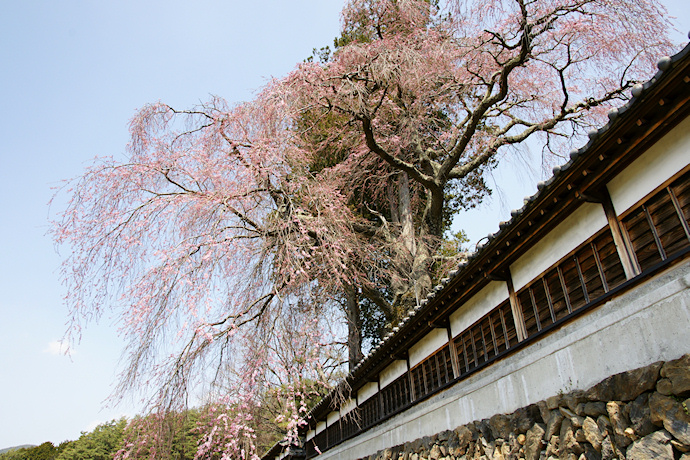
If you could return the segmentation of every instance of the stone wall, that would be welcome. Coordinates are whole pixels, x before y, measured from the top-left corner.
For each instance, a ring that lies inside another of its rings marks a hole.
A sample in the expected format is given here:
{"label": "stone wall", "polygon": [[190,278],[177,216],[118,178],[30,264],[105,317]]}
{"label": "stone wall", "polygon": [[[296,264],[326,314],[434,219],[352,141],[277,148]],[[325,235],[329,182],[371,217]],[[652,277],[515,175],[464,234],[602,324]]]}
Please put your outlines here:
{"label": "stone wall", "polygon": [[361,460],[448,460],[573,459],[623,459],[634,460],[649,459],[690,460],[690,353],[676,360],[656,363],[609,377],[587,390],[578,390],[565,394],[559,394],[508,414],[500,414],[450,430],[380,451]]}

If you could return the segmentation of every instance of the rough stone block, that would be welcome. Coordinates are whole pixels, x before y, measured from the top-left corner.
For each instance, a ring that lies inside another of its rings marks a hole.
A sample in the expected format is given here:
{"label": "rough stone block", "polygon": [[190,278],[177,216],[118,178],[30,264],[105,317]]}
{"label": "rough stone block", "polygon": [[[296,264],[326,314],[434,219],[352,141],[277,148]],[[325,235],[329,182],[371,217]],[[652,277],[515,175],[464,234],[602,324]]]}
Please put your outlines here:
{"label": "rough stone block", "polygon": [[553,410],[557,409],[560,405],[562,396],[560,395],[556,395],[548,398],[545,400],[548,410]]}
{"label": "rough stone block", "polygon": [[661,378],[657,383],[656,387],[656,391],[662,394],[667,396],[673,394],[673,386],[671,380],[667,378]]}
{"label": "rough stone block", "polygon": [[628,405],[628,413],[631,423],[631,425],[634,430],[636,435],[640,437],[644,437],[656,430],[650,419],[650,411],[648,403],[649,395],[648,393],[644,393],[641,395]]}
{"label": "rough stone block", "polygon": [[595,420],[590,417],[586,417],[583,423],[583,431],[586,439],[592,446],[597,452],[601,452],[601,447],[604,436]]}
{"label": "rough stone block", "polygon": [[[464,455],[466,453],[468,445],[473,440],[473,435],[471,431],[465,426],[461,426],[454,430],[458,438],[457,445],[455,448],[455,455],[458,456]],[[449,448],[450,446],[450,439],[449,441]]]}
{"label": "rough stone block", "polygon": [[588,400],[586,391],[577,389],[579,390],[574,390],[562,396],[562,404],[564,404],[575,414],[578,404],[586,402]]}
{"label": "rough stone block", "polygon": [[616,374],[605,379],[585,392],[590,401],[629,401],[634,399],[645,391],[650,391],[655,389],[656,385],[663,362],[657,362],[648,366]]}
{"label": "rough stone block", "polygon": [[597,418],[597,423],[600,429],[604,434],[608,433],[612,433],[612,426],[610,421],[607,415],[602,415]]}
{"label": "rough stone block", "polygon": [[550,437],[557,434],[560,432],[561,427],[564,417],[562,413],[557,410],[551,411],[551,415],[546,425],[544,437],[544,440],[548,440],[552,438]]}
{"label": "rough stone block", "polygon": [[544,426],[536,422],[531,429],[527,431],[524,449],[525,453],[525,460],[535,460],[539,459],[543,443],[542,441],[545,431]]}
{"label": "rough stone block", "polygon": [[610,437],[606,436],[602,442],[602,448],[601,450],[602,460],[609,460],[615,458],[616,454],[613,444]]}
{"label": "rough stone block", "polygon": [[491,426],[489,422],[489,419],[484,419],[482,420],[476,424],[476,426],[479,432],[487,441],[487,442],[492,440],[494,439],[492,433]]}
{"label": "rough stone block", "polygon": [[661,376],[671,381],[671,390],[673,395],[682,396],[690,395],[690,354],[687,354],[676,360],[670,361],[664,364],[661,370]]}
{"label": "rough stone block", "polygon": [[690,445],[690,415],[687,414],[682,404],[671,397],[655,392],[649,397],[650,418],[652,422],[657,425],[661,425],[679,441],[684,444]]}
{"label": "rough stone block", "polygon": [[601,460],[601,454],[595,450],[594,449],[591,445],[587,444],[585,444],[585,452],[580,456],[579,460]]}
{"label": "rough stone block", "polygon": [[452,431],[448,430],[445,430],[438,434],[437,439],[438,442],[445,442],[450,438]]}
{"label": "rough stone block", "polygon": [[542,420],[540,409],[536,404],[533,404],[516,410],[511,416],[512,431],[516,433],[526,433],[533,424],[537,422],[541,422]]}
{"label": "rough stone block", "polygon": [[575,431],[569,418],[565,418],[562,423],[559,438],[559,454],[561,458],[567,457],[571,454],[578,456],[584,452],[584,448],[577,442],[575,435]]}
{"label": "rough stone block", "polygon": [[609,401],[606,406],[609,417],[613,430],[615,443],[618,448],[622,449],[628,446],[632,441],[626,434],[626,429],[630,427],[630,421],[625,415],[623,410],[624,406],[616,401]]}
{"label": "rough stone block", "polygon": [[561,406],[560,408],[559,406],[559,410],[564,417],[571,418],[576,416],[576,414],[568,408],[566,407]]}
{"label": "rough stone block", "polygon": [[507,439],[512,429],[511,417],[507,415],[501,414],[497,414],[489,419],[488,424],[491,434],[491,439]]}
{"label": "rough stone block", "polygon": [[546,447],[545,454],[546,457],[558,457],[559,442],[559,438],[556,434],[550,438],[548,443]]}
{"label": "rough stone block", "polygon": [[574,412],[579,416],[583,417],[586,415],[585,412],[584,407],[585,409],[585,403],[581,402],[575,407],[575,408]]}
{"label": "rough stone block", "polygon": [[601,415],[607,415],[606,407],[606,403],[601,401],[593,401],[585,404],[584,409],[585,415],[590,417],[595,418]]}
{"label": "rough stone block", "polygon": [[673,448],[670,443],[672,438],[668,432],[662,430],[653,433],[635,442],[627,449],[626,456],[627,460],[646,460],[650,459],[667,460],[674,460]]}
{"label": "rough stone block", "polygon": [[536,403],[536,405],[540,412],[541,418],[543,423],[547,422],[550,416],[550,412],[551,412],[547,405],[546,401],[540,401]]}
{"label": "rough stone block", "polygon": [[684,453],[690,452],[690,445],[686,445],[674,439],[675,440],[671,440],[671,444],[676,451]]}

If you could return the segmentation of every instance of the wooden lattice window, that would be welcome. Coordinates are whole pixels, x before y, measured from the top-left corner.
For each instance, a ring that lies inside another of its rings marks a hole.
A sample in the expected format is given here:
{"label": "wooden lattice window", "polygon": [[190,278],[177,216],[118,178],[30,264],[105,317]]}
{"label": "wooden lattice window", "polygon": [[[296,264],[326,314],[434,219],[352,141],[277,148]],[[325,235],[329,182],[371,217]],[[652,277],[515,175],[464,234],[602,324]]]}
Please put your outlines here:
{"label": "wooden lattice window", "polygon": [[596,251],[601,268],[605,278],[605,291],[607,292],[626,281],[626,275],[615,245],[611,232],[607,230],[591,243]]}
{"label": "wooden lattice window", "polygon": [[457,358],[460,376],[467,374],[478,366],[494,359],[501,353],[518,343],[510,302],[507,300],[501,304],[470,327],[457,336],[453,340],[457,353]]}
{"label": "wooden lattice window", "polygon": [[588,302],[582,281],[581,271],[578,260],[571,255],[559,265],[563,278],[566,293],[568,297],[570,306],[572,312],[577,310],[583,306]]}
{"label": "wooden lattice window", "polygon": [[690,219],[690,172],[688,172],[629,213],[622,221],[627,232],[639,267],[643,271],[664,260],[676,253],[690,246],[690,230],[688,226]]}
{"label": "wooden lattice window", "polygon": [[556,321],[557,321],[567,316],[572,310],[569,302],[569,298],[565,295],[563,275],[561,271],[556,267],[547,272],[542,279],[542,283],[547,297],[547,301],[550,301],[551,308]]}
{"label": "wooden lattice window", "polygon": [[342,416],[340,420],[341,426],[341,433],[342,439],[348,438],[358,432],[360,428],[359,408],[354,408],[353,410],[346,414]]}
{"label": "wooden lattice window", "polygon": [[388,415],[409,404],[411,400],[410,395],[409,380],[406,372],[394,381],[381,390],[381,395],[383,402],[383,416]]}
{"label": "wooden lattice window", "polygon": [[670,187],[676,200],[681,215],[683,216],[686,223],[690,222],[690,171],[673,183]]}
{"label": "wooden lattice window", "polygon": [[305,444],[306,450],[306,457],[309,458],[315,457],[318,453],[316,449],[316,440],[317,439],[313,438],[308,441],[307,440]]}
{"label": "wooden lattice window", "polygon": [[314,440],[314,444],[319,451],[323,452],[329,447],[327,441],[327,430],[323,430],[315,436]]}
{"label": "wooden lattice window", "polygon": [[449,344],[445,346],[418,364],[411,370],[411,375],[415,391],[415,398],[418,399],[434,391],[454,379],[450,350]]}
{"label": "wooden lattice window", "polygon": [[580,270],[581,282],[584,286],[584,291],[586,303],[591,302],[607,292],[608,288],[605,285],[605,276],[601,269],[599,257],[593,244],[589,243],[582,246],[575,254],[575,258],[578,262]]}
{"label": "wooden lattice window", "polygon": [[662,259],[647,217],[646,208],[643,206],[636,209],[627,216],[623,222],[628,234],[639,266],[643,271],[656,263],[660,262]]}
{"label": "wooden lattice window", "polygon": [[341,430],[340,421],[338,420],[332,425],[328,426],[326,430],[327,434],[327,443],[329,448],[333,446],[341,441]]}
{"label": "wooden lattice window", "polygon": [[380,405],[377,394],[362,403],[359,407],[361,418],[361,426],[363,429],[371,426],[377,422],[381,418],[380,411]]}
{"label": "wooden lattice window", "polygon": [[609,229],[605,228],[592,240],[583,244],[557,264],[517,293],[518,300],[524,319],[528,337],[575,312],[582,307],[594,301],[625,281],[625,275]]}

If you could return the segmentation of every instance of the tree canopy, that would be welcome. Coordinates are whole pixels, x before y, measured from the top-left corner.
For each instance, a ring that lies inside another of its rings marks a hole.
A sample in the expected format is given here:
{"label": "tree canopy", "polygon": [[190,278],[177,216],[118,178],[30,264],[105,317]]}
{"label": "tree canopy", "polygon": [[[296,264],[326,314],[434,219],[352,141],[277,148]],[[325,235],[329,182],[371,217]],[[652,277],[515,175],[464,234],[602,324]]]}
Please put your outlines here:
{"label": "tree canopy", "polygon": [[[283,78],[273,80],[250,102],[233,105],[218,97],[186,110],[159,102],[145,106],[132,118],[128,160],[99,159],[66,189],[71,201],[53,227],[56,242],[71,249],[62,271],[68,286],[73,332],[108,309],[115,311],[130,345],[118,392],[144,389],[152,407],[172,407],[187,400],[189,387],[205,387],[233,409],[214,418],[232,436],[252,440],[251,415],[268,391],[278,391],[288,413],[280,414],[284,433],[293,437],[312,397],[344,373],[343,362],[356,363],[362,356],[362,329],[375,335],[390,327],[463,257],[462,247],[450,235],[450,221],[457,211],[475,206],[491,193],[485,175],[532,138],[543,144],[545,157],[563,155],[572,141],[602,122],[606,110],[626,99],[628,88],[651,75],[656,58],[669,52],[664,9],[655,0],[447,1],[407,0],[349,0],[343,10],[342,31],[333,51],[324,49]],[[243,459],[257,454],[239,444],[224,446]]]}

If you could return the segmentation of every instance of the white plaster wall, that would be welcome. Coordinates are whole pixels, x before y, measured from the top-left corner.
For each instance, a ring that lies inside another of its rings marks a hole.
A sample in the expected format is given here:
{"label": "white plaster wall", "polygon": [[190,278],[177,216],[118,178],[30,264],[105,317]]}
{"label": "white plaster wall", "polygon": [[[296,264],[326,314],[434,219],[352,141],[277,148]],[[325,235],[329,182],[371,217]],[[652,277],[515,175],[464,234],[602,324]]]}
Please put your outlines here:
{"label": "white plaster wall", "polygon": [[575,389],[587,389],[610,375],[650,364],[657,361],[675,359],[690,351],[690,271],[690,259],[678,265],[584,315],[532,345],[488,367],[448,389],[319,456],[320,460],[350,460],[364,457],[385,448],[397,445],[501,413],[507,413],[557,394]]}
{"label": "white plaster wall", "polygon": [[369,382],[362,387],[358,391],[358,401],[360,405],[365,401],[376,394],[378,391],[378,386],[376,382]]}
{"label": "white plaster wall", "polygon": [[448,341],[448,333],[446,329],[436,328],[412,346],[409,350],[410,367],[413,367],[420,362],[447,343]]}
{"label": "white plaster wall", "polygon": [[380,374],[380,385],[381,389],[391,383],[397,378],[402,375],[407,371],[407,362],[404,360],[396,360],[383,370]]}
{"label": "white plaster wall", "polygon": [[565,219],[514,263],[510,267],[514,288],[517,291],[569,253],[594,234],[608,224],[603,208],[600,204],[588,203],[583,203],[578,209]]}
{"label": "white plaster wall", "polygon": [[308,441],[314,438],[316,434],[316,432],[315,431],[310,429],[309,431],[308,429],[306,436],[306,440]]}
{"label": "white plaster wall", "polygon": [[326,428],[326,422],[322,421],[320,421],[319,423],[318,421],[315,431],[315,433],[318,434],[325,430]]}
{"label": "white plaster wall", "polygon": [[660,185],[690,164],[690,117],[679,124],[630,165],[607,184],[611,198],[617,213],[621,214],[652,192]]}
{"label": "white plaster wall", "polygon": [[356,401],[353,399],[349,399],[341,406],[340,411],[341,416],[343,416],[350,412],[357,407]]}
{"label": "white plaster wall", "polygon": [[337,422],[340,418],[340,414],[341,413],[333,411],[335,412],[330,412],[327,417],[327,425],[330,426]]}
{"label": "white plaster wall", "polygon": [[454,337],[466,329],[509,297],[507,285],[505,282],[492,281],[475,295],[456,310],[450,317],[451,332]]}

